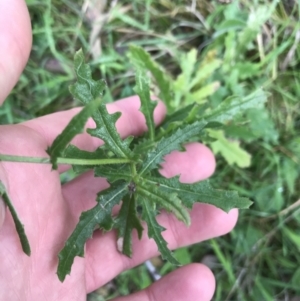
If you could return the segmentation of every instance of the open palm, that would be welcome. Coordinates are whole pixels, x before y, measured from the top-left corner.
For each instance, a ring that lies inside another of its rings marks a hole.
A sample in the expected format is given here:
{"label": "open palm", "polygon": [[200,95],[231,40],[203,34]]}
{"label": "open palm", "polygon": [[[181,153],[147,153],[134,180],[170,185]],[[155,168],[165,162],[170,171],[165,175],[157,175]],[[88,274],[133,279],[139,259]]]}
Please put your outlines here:
{"label": "open palm", "polygon": [[[85,300],[86,294],[106,283],[123,271],[139,264],[157,254],[157,248],[153,240],[148,239],[145,231],[140,242],[134,235],[133,242],[133,258],[128,258],[117,251],[115,232],[103,233],[97,230],[86,245],[85,258],[76,258],[70,274],[63,283],[59,282],[56,273],[58,261],[57,255],[75,226],[81,212],[94,206],[96,193],[109,186],[103,178],[94,178],[92,172],[88,172],[62,186],[59,173],[67,169],[67,166],[61,166],[58,171],[52,171],[50,165],[0,162],[0,179],[7,188],[16,209],[23,223],[30,242],[32,253],[30,257],[23,253],[11,216],[7,211],[0,232],[0,300]],[[0,2],[0,102],[4,100],[16,82],[26,63],[31,45],[31,31],[27,9],[23,0],[6,0]],[[15,155],[45,157],[47,148],[79,108],[46,116],[17,125],[4,125],[0,127],[0,153]],[[232,229],[237,219],[237,211],[233,210],[228,214],[210,205],[196,204],[191,213],[192,225],[188,228],[170,214],[162,213],[158,218],[158,222],[167,229],[163,234],[171,249],[197,242],[226,233]],[[191,264],[175,271],[141,292],[117,300],[186,300],[210,300],[214,291],[214,277],[208,268],[199,264]],[[194,182],[208,177],[214,172],[215,162],[212,153],[203,145],[194,143],[187,145],[187,152],[174,152],[167,156],[161,173],[168,177],[181,174],[180,180],[184,182]],[[112,104],[107,108],[111,112],[121,111],[122,115],[117,124],[118,131],[123,138],[130,134],[137,135],[146,130],[145,121],[139,109],[139,99],[135,96]],[[98,141],[85,133],[77,137],[74,142],[79,147],[92,150],[98,146]],[[160,102],[155,111],[155,120],[158,125],[164,119],[165,107]],[[13,26],[8,27],[9,20],[16,20]],[[4,210],[0,205],[0,220]]]}

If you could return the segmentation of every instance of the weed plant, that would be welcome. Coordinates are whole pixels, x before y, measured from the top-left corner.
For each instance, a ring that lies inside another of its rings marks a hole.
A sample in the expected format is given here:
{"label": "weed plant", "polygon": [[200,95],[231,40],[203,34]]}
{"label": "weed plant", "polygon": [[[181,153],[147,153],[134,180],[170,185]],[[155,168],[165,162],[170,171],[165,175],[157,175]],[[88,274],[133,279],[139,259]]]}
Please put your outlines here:
{"label": "weed plant", "polygon": [[[33,49],[30,60],[18,84],[0,111],[0,124],[18,122],[53,112],[77,106],[79,102],[68,95],[68,84],[76,79],[72,69],[73,54],[82,46],[89,56],[94,77],[106,79],[107,85],[103,99],[107,102],[134,94],[134,72],[128,56],[129,45],[142,46],[163,69],[174,94],[168,108],[171,113],[196,101],[200,105],[216,109],[228,96],[238,100],[245,99],[261,88],[269,94],[264,107],[251,107],[233,121],[226,120],[223,129],[211,129],[203,141],[211,147],[217,157],[217,169],[211,181],[213,186],[237,191],[255,202],[249,210],[241,211],[238,225],[229,235],[176,251],[174,255],[180,263],[205,261],[212,269],[217,279],[217,289],[213,300],[296,300],[300,295],[300,232],[299,201],[300,189],[300,115],[300,90],[299,73],[300,59],[299,36],[300,29],[299,20],[300,14],[299,1],[232,1],[227,5],[217,1],[150,0],[144,1],[108,1],[107,6],[92,9],[76,2],[51,0],[42,2],[28,0],[33,26]],[[125,273],[100,291],[90,295],[88,300],[101,300],[135,291],[148,285],[151,281],[145,267],[141,266]],[[157,259],[155,263],[161,275],[168,272],[175,266]],[[158,82],[152,81],[151,89],[155,93],[163,93]]]}

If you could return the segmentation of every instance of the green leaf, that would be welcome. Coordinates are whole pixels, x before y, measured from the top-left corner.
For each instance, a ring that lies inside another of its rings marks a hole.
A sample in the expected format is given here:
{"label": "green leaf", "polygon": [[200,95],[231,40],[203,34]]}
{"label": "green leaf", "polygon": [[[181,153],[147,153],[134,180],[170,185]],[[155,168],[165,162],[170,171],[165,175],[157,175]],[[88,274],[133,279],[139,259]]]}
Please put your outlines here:
{"label": "green leaf", "polygon": [[233,191],[226,191],[212,188],[208,181],[203,181],[191,184],[184,184],[179,182],[179,177],[175,177],[168,179],[162,177],[158,177],[145,180],[153,185],[157,185],[164,191],[168,194],[172,194],[176,193],[182,202],[182,204],[188,208],[192,208],[194,203],[198,202],[210,204],[215,206],[227,212],[234,208],[245,209],[249,207],[252,203],[249,199],[239,196],[237,192]]}
{"label": "green leaf", "polygon": [[106,230],[112,227],[112,222],[111,211],[114,206],[118,204],[128,191],[127,183],[121,182],[113,184],[110,188],[99,194],[97,206],[81,214],[79,222],[71,235],[66,242],[64,247],[59,254],[59,262],[57,272],[58,277],[61,282],[63,282],[67,274],[70,274],[71,269],[75,256],[84,257],[84,246],[87,239],[91,237],[96,226],[98,225]]}
{"label": "green leaf", "polygon": [[155,203],[159,205],[167,210],[172,212],[179,220],[183,221],[186,225],[190,225],[190,217],[184,206],[182,204],[176,193],[167,193],[159,188],[156,183],[150,183],[141,179],[140,178],[136,185],[136,192],[138,196],[140,196],[147,201]]}
{"label": "green leaf", "polygon": [[188,117],[189,116],[191,111],[194,110],[195,106],[197,108],[200,106],[197,104],[193,103],[182,108],[169,115],[167,115],[163,122],[160,126],[160,128],[162,128],[166,129],[170,124],[179,122],[181,123],[185,121]]}
{"label": "green leaf", "polygon": [[217,130],[207,129],[208,132],[210,137],[217,139],[217,141],[211,142],[210,145],[212,149],[215,154],[220,153],[225,159],[229,165],[237,164],[238,166],[242,168],[249,167],[251,163],[251,155],[241,148],[238,141],[231,141],[224,136],[224,132],[221,130]]}
{"label": "green leaf", "polygon": [[264,91],[260,89],[251,94],[247,96],[242,98],[234,96],[228,98],[224,100],[221,104],[211,111],[206,113],[203,117],[209,121],[216,121],[224,123],[237,117],[243,113],[250,108],[262,108],[264,104],[267,100],[267,95]]}
{"label": "green leaf", "polygon": [[217,91],[220,86],[220,83],[216,81],[211,83],[210,83],[193,92],[191,92],[189,98],[188,96],[189,101],[197,102],[197,103],[201,104],[206,102],[207,97],[211,95]]}
{"label": "green leaf", "polygon": [[279,134],[277,129],[276,129],[274,121],[272,120],[267,108],[262,108],[264,109],[251,109],[247,110],[247,118],[250,120],[249,125],[251,132],[255,136],[258,138],[262,138],[264,141],[268,142],[277,143],[278,141]]}
{"label": "green leaf", "polygon": [[84,104],[86,104],[90,102],[96,98],[98,98],[103,95],[103,92],[106,86],[105,81],[101,80],[97,81],[93,80],[91,70],[88,64],[85,64],[84,54],[81,49],[75,54],[74,61],[74,67],[77,78],[77,82],[70,86],[70,91],[74,98],[80,101]]}
{"label": "green leaf", "polygon": [[132,63],[137,67],[144,69],[148,69],[152,74],[155,79],[158,86],[160,90],[160,94],[157,96],[165,102],[168,108],[171,108],[172,96],[172,92],[171,79],[163,68],[154,61],[148,53],[140,47],[135,45],[131,45],[129,49],[128,55]]}
{"label": "green leaf", "polygon": [[[107,154],[106,153],[102,148],[98,148],[93,152],[85,151],[80,149],[73,145],[68,145],[66,149],[64,151],[61,157],[73,159],[78,159],[91,160],[96,159],[107,158]],[[73,170],[77,173],[81,173],[82,172],[90,169],[94,167],[90,165],[76,165],[72,165]]]}
{"label": "green leaf", "polygon": [[106,143],[106,147],[110,150],[117,156],[124,158],[132,158],[133,154],[129,148],[129,146],[133,138],[134,137],[129,137],[124,140],[122,140],[116,128],[115,124],[118,119],[122,115],[119,113],[109,114],[104,104],[99,106],[98,111],[94,113],[93,118],[96,124],[96,129],[89,129],[86,131],[93,136],[102,139]]}
{"label": "green leaf", "polygon": [[7,206],[8,207],[14,221],[15,225],[21,244],[23,252],[27,255],[30,256],[31,252],[30,245],[24,229],[24,227],[19,218],[5,188],[2,182],[0,180],[0,195]]}
{"label": "green leaf", "polygon": [[136,201],[134,195],[127,195],[123,200],[122,206],[115,220],[114,228],[118,228],[118,245],[119,251],[128,256],[131,257],[132,251],[132,233],[133,229],[136,229],[138,234],[139,239],[141,239],[142,235],[143,228],[137,215],[136,206]]}
{"label": "green leaf", "polygon": [[86,105],[79,113],[75,115],[64,129],[61,134],[56,137],[51,146],[47,149],[47,153],[51,156],[52,169],[57,169],[57,158],[62,154],[64,150],[74,137],[78,134],[82,132],[86,123],[88,119],[93,113],[101,103],[101,99],[97,98]]}
{"label": "green leaf", "polygon": [[94,172],[95,176],[98,177],[104,177],[111,183],[112,183],[118,180],[123,180],[130,181],[132,178],[130,165],[128,164],[115,164],[113,165],[106,165],[95,167]]}
{"label": "green leaf", "polygon": [[147,78],[145,73],[142,69],[138,68],[137,67],[136,74],[136,86],[134,90],[138,95],[140,99],[141,103],[140,111],[144,114],[146,121],[147,126],[150,139],[153,141],[154,139],[155,134],[155,130],[154,115],[153,117],[155,107],[156,107],[157,102],[155,101],[151,101],[150,96],[150,92],[149,87],[150,83],[148,78]]}
{"label": "green leaf", "polygon": [[179,262],[173,257],[172,252],[168,249],[167,244],[163,237],[162,238],[161,232],[165,230],[166,229],[159,225],[156,219],[155,214],[155,208],[152,207],[146,198],[146,200],[142,200],[143,211],[142,218],[146,221],[148,228],[148,237],[154,239],[157,245],[159,251],[163,259],[167,260],[171,263],[175,265],[179,265]]}
{"label": "green leaf", "polygon": [[163,156],[167,154],[176,149],[181,148],[183,142],[187,142],[191,138],[200,134],[203,128],[205,127],[206,123],[205,121],[197,121],[188,125],[184,125],[183,127],[178,129],[177,131],[168,133],[167,137],[164,137],[159,141],[155,150],[149,153],[143,164],[139,173],[141,175],[150,170],[156,167],[162,160]]}
{"label": "green leaf", "polygon": [[[126,140],[122,141],[116,129],[115,123],[122,113],[109,114],[104,104],[100,105],[98,110],[94,109],[93,116],[92,116],[96,124],[96,129],[89,129],[88,131],[90,134],[103,140],[112,152],[121,157],[125,158],[129,158],[133,155],[128,147],[132,139],[128,137]],[[105,87],[104,81],[97,81],[93,80],[91,71],[89,65],[85,64],[84,60],[84,56],[81,50],[76,53],[74,60],[75,71],[77,76],[77,81],[74,85],[70,86],[70,91],[75,98],[86,104],[102,95]]]}

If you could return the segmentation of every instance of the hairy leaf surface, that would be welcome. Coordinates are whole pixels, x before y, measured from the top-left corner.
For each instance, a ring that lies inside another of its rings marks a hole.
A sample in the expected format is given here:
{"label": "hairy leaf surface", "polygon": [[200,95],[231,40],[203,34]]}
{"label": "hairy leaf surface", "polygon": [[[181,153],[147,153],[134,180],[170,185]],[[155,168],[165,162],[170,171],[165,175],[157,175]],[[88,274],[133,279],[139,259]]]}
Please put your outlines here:
{"label": "hairy leaf surface", "polygon": [[169,179],[161,177],[153,178],[153,177],[146,180],[153,185],[157,185],[168,194],[172,193],[176,193],[182,202],[186,207],[191,209],[194,203],[198,202],[210,204],[215,206],[227,212],[234,208],[244,209],[249,207],[252,203],[248,198],[240,197],[237,192],[233,191],[227,191],[215,189],[210,185],[208,181],[203,181],[192,184],[184,184],[179,182],[179,177],[174,177]]}
{"label": "hairy leaf surface", "polygon": [[149,80],[146,76],[145,72],[142,71],[142,69],[138,68],[136,72],[136,84],[135,91],[138,95],[140,99],[141,103],[140,111],[144,114],[148,131],[149,136],[152,141],[154,140],[155,133],[155,129],[154,116],[153,117],[155,107],[156,107],[157,102],[155,101],[151,101],[150,95],[149,84]]}
{"label": "hairy leaf surface", "polygon": [[[120,157],[127,158],[131,157],[132,153],[128,147],[132,139],[128,137],[126,140],[122,141],[116,129],[115,123],[122,113],[108,114],[105,104],[102,104],[94,111],[92,116],[96,124],[96,128],[87,130],[90,134],[103,140],[113,153],[114,153]],[[102,95],[105,87],[105,81],[97,81],[93,80],[91,71],[89,65],[85,64],[83,52],[80,50],[75,54],[74,63],[77,79],[76,83],[70,86],[70,91],[72,95],[83,103],[87,104]]]}
{"label": "hairy leaf surface", "polygon": [[261,108],[267,100],[267,94],[263,90],[259,89],[253,93],[241,99],[240,97],[233,96],[226,99],[215,109],[204,116],[205,119],[209,121],[226,122],[235,118],[244,113],[247,109],[252,108]]}
{"label": "hairy leaf surface", "polygon": [[65,244],[64,248],[59,252],[59,263],[57,273],[59,280],[63,282],[67,274],[70,274],[71,267],[76,256],[84,257],[84,246],[87,239],[91,237],[94,230],[97,225],[106,230],[112,227],[112,222],[111,211],[114,206],[118,204],[127,192],[127,184],[123,182],[113,183],[111,187],[99,195],[97,205],[91,209],[82,213],[78,224],[77,224],[75,229]]}
{"label": "hairy leaf surface", "polygon": [[159,252],[160,252],[163,259],[167,260],[171,263],[175,265],[179,265],[179,262],[173,257],[172,252],[168,249],[167,244],[164,238],[162,237],[161,232],[165,230],[166,229],[159,225],[156,219],[155,212],[155,210],[148,201],[147,199],[143,199],[143,212],[142,217],[146,222],[148,226],[148,237],[154,239],[157,245]]}
{"label": "hairy leaf surface", "polygon": [[131,170],[129,164],[116,164],[114,165],[105,165],[99,166],[94,169],[95,176],[98,177],[103,177],[107,179],[110,183],[112,183],[118,180],[125,180],[129,182],[132,178],[131,174]]}
{"label": "hairy leaf surface", "polygon": [[136,229],[139,239],[142,237],[143,228],[137,215],[136,205],[136,201],[134,195],[127,195],[124,199],[119,213],[115,221],[115,225],[114,227],[118,229],[118,234],[119,242],[118,246],[120,251],[127,256],[131,257],[132,253],[132,233],[133,229]]}
{"label": "hairy leaf surface", "polygon": [[192,137],[199,135],[206,124],[206,122],[202,121],[197,121],[191,124],[186,125],[175,132],[170,132],[167,137],[164,137],[159,141],[155,150],[149,153],[139,172],[140,176],[141,175],[150,170],[156,167],[162,160],[165,155],[169,153],[173,150],[181,148],[183,143],[188,141]]}
{"label": "hairy leaf surface", "polygon": [[180,199],[178,198],[177,193],[171,192],[173,193],[168,193],[160,189],[155,182],[155,185],[145,181],[146,182],[141,181],[137,183],[136,191],[138,195],[142,196],[142,198],[154,203],[158,204],[162,207],[174,213],[177,218],[182,221],[187,225],[191,224],[190,223],[190,218],[189,214],[183,205]]}
{"label": "hairy leaf surface", "polygon": [[72,165],[73,169],[76,173],[80,173],[82,172],[90,169],[97,165],[96,161],[98,161],[102,158],[103,159],[107,157],[106,153],[102,148],[98,148],[93,152],[82,150],[73,145],[68,145],[68,146],[64,151],[62,155],[64,158],[75,159],[80,159],[88,161],[92,161],[91,160],[95,161],[95,165],[76,165],[74,164]]}
{"label": "hairy leaf surface", "polygon": [[96,128],[86,130],[93,136],[102,139],[106,143],[106,147],[107,147],[116,155],[123,158],[132,158],[133,156],[132,152],[129,147],[129,145],[133,138],[129,136],[126,140],[122,140],[116,128],[115,124],[118,119],[121,115],[120,113],[109,114],[107,110],[105,105],[101,104],[99,107],[98,112],[94,113],[93,118],[96,123]]}
{"label": "hairy leaf surface", "polygon": [[153,60],[149,54],[140,47],[135,45],[131,45],[129,49],[129,57],[133,64],[138,67],[144,69],[148,69],[152,74],[155,79],[158,86],[160,90],[159,98],[163,100],[166,104],[168,108],[171,108],[172,96],[172,89],[171,80],[164,69]]}
{"label": "hairy leaf surface", "polygon": [[88,119],[99,106],[102,101],[98,98],[97,98],[86,105],[79,113],[74,116],[65,128],[60,135],[58,135],[52,144],[47,151],[51,158],[52,168],[57,170],[57,158],[62,154],[64,150],[74,137],[78,134],[82,132],[86,123]]}
{"label": "hairy leaf surface", "polygon": [[89,65],[85,63],[85,59],[82,50],[79,50],[74,57],[74,67],[77,78],[77,82],[70,86],[70,91],[74,98],[80,101],[84,104],[86,104],[90,102],[96,98],[98,98],[103,95],[103,92],[106,86],[106,85],[104,80],[95,81],[92,77],[92,73]]}

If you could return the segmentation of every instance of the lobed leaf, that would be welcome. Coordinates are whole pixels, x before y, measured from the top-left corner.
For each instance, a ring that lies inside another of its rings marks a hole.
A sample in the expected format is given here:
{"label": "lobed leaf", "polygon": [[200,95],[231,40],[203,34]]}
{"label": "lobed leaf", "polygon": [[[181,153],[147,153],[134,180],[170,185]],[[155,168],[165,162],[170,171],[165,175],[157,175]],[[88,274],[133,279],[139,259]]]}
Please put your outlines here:
{"label": "lobed leaf", "polygon": [[142,236],[143,228],[137,215],[136,206],[136,200],[134,195],[127,195],[123,200],[122,205],[117,217],[116,216],[114,228],[118,229],[118,242],[119,251],[128,256],[131,257],[132,251],[132,233],[133,229],[136,229],[140,240]]}
{"label": "lobed leaf", "polygon": [[19,218],[4,186],[2,182],[0,180],[0,195],[7,206],[11,214],[14,221],[15,225],[21,244],[23,252],[27,255],[30,256],[31,252],[30,245],[24,229],[24,227]]}
{"label": "lobed leaf", "polygon": [[157,102],[151,100],[150,95],[149,84],[150,84],[149,80],[146,76],[145,72],[141,69],[137,67],[136,74],[136,86],[134,90],[138,95],[140,99],[141,103],[140,111],[144,114],[146,120],[146,124],[148,129],[148,135],[153,142],[155,134],[154,112]]}
{"label": "lobed leaf", "polygon": [[131,61],[135,66],[140,68],[149,70],[155,79],[158,86],[160,90],[159,98],[163,100],[166,104],[169,109],[171,108],[172,96],[172,84],[171,78],[167,75],[166,71],[162,69],[162,67],[155,62],[147,52],[140,47],[132,44],[129,48],[129,52],[128,55]]}
{"label": "lobed leaf", "polygon": [[163,237],[162,238],[161,232],[165,230],[166,229],[159,225],[156,219],[155,214],[155,208],[149,203],[147,199],[143,199],[142,201],[143,211],[142,217],[145,222],[147,223],[148,229],[148,236],[149,238],[153,238],[157,245],[159,251],[163,259],[167,260],[171,263],[175,265],[179,265],[179,263],[173,256],[172,252],[168,249],[167,244]]}
{"label": "lobed leaf", "polygon": [[106,230],[110,229],[112,225],[111,209],[116,205],[117,205],[128,191],[127,184],[124,182],[118,182],[113,184],[110,188],[99,194],[97,205],[91,209],[82,213],[80,219],[73,232],[66,242],[64,248],[60,252],[58,256],[59,258],[59,262],[57,272],[58,277],[61,282],[63,282],[67,274],[70,274],[71,267],[76,256],[84,257],[84,246],[87,239],[91,237],[96,225],[98,225]]}
{"label": "lobed leaf", "polygon": [[90,102],[96,98],[98,98],[103,95],[103,92],[106,86],[105,80],[94,81],[92,77],[92,73],[89,65],[85,64],[85,60],[84,55],[81,49],[77,51],[74,57],[74,65],[75,73],[77,78],[77,82],[75,84],[71,85],[69,89],[74,98],[80,101],[84,104],[86,104]]}
{"label": "lobed leaf", "polygon": [[[96,124],[96,129],[89,129],[88,132],[92,135],[101,139],[105,142],[109,149],[118,156],[125,158],[129,158],[133,155],[128,147],[132,139],[128,137],[126,140],[122,141],[116,129],[115,124],[121,113],[110,114],[107,112],[106,105],[100,105],[98,110],[94,109],[92,116]],[[79,50],[75,55],[74,60],[74,64],[77,81],[75,84],[70,86],[70,91],[73,96],[85,104],[87,104],[102,95],[105,87],[105,81],[97,81],[93,80],[91,70],[89,65],[85,64],[84,56],[82,50]]]}
{"label": "lobed leaf", "polygon": [[140,176],[141,175],[150,170],[156,167],[162,160],[164,156],[172,151],[180,148],[182,143],[186,142],[191,138],[200,134],[203,129],[207,123],[204,121],[197,121],[191,124],[185,125],[181,128],[178,129],[174,132],[168,132],[167,137],[163,137],[158,143],[156,149],[148,154],[139,172]]}
{"label": "lobed leaf", "polygon": [[116,128],[115,124],[118,119],[121,115],[120,113],[109,114],[104,104],[99,106],[98,111],[93,114],[93,118],[96,124],[96,129],[87,129],[88,133],[95,137],[102,139],[105,143],[107,148],[113,152],[116,156],[124,158],[132,158],[133,154],[129,147],[133,137],[129,137],[124,140],[122,140]]}
{"label": "lobed leaf", "polygon": [[247,96],[242,98],[234,96],[226,99],[213,110],[207,113],[203,116],[206,120],[211,121],[215,121],[224,123],[237,117],[243,113],[250,108],[262,108],[264,104],[267,100],[267,94],[262,90],[260,89]]}
{"label": "lobed leaf", "polygon": [[88,119],[93,113],[101,103],[101,99],[97,98],[86,105],[79,113],[75,115],[64,129],[61,134],[56,137],[52,144],[47,150],[47,153],[51,156],[50,160],[52,164],[52,169],[57,169],[57,158],[62,155],[63,151],[75,136],[83,131],[85,125]]}
{"label": "lobed leaf", "polygon": [[144,180],[153,185],[158,185],[165,193],[169,194],[176,193],[182,202],[183,205],[191,209],[196,202],[207,203],[215,206],[227,212],[234,208],[245,209],[249,207],[252,203],[248,198],[240,197],[237,192],[233,191],[227,191],[215,189],[210,185],[208,181],[203,181],[191,184],[184,184],[179,182],[179,176],[167,179],[162,177],[150,178]]}
{"label": "lobed leaf", "polygon": [[156,183],[149,183],[148,181],[144,181],[140,179],[136,186],[136,191],[137,195],[142,197],[144,199],[153,203],[159,204],[159,205],[167,210],[172,212],[179,220],[183,221],[186,225],[190,225],[190,218],[189,214],[186,210],[180,199],[178,198],[177,193],[168,193],[159,188]]}
{"label": "lobed leaf", "polygon": [[215,154],[220,153],[225,159],[229,165],[233,165],[234,163],[238,166],[242,168],[249,167],[251,163],[251,155],[241,148],[238,141],[232,141],[225,137],[224,132],[225,131],[220,130],[216,130],[208,129],[207,131],[210,137],[217,139],[216,141],[210,143],[210,145],[214,153]]}

